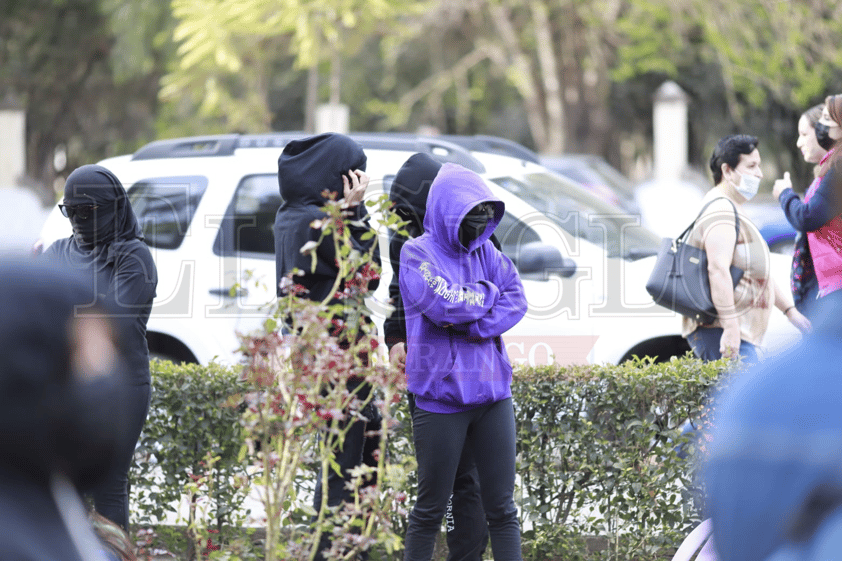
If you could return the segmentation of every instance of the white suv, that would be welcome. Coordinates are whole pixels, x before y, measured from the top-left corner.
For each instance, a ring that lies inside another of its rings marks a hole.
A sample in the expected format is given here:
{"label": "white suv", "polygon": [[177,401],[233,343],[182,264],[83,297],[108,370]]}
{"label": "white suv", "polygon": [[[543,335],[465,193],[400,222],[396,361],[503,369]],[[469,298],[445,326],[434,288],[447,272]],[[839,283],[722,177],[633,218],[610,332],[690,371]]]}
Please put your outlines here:
{"label": "white suv", "polygon": [[[497,231],[505,252],[519,267],[529,304],[529,314],[504,337],[513,362],[618,363],[636,354],[668,357],[685,353],[689,348],[680,335],[680,316],[654,304],[643,288],[654,261],[650,256],[658,243],[651,233],[639,226],[639,220],[599,201],[575,184],[537,164],[514,157],[468,150],[445,140],[404,135],[351,134],[364,148],[368,158],[367,173],[372,179],[367,196],[375,197],[387,190],[396,172],[413,152],[426,152],[438,160],[456,162],[477,172],[506,206],[507,212]],[[282,201],[277,184],[277,160],[285,144],[302,133],[259,135],[232,135],[186,138],[154,142],[131,154],[99,162],[116,174],[126,188],[159,270],[158,294],[148,324],[148,341],[153,356],[206,363],[213,359],[237,362],[238,333],[256,331],[265,319],[275,295],[274,216]],[[379,226],[383,273],[380,286],[368,303],[379,325],[390,310],[388,288],[390,277],[387,230]],[[69,222],[54,208],[40,235],[45,245],[70,234]],[[771,339],[775,346],[796,339],[796,331],[777,321]],[[772,269],[786,276],[786,263]]]}

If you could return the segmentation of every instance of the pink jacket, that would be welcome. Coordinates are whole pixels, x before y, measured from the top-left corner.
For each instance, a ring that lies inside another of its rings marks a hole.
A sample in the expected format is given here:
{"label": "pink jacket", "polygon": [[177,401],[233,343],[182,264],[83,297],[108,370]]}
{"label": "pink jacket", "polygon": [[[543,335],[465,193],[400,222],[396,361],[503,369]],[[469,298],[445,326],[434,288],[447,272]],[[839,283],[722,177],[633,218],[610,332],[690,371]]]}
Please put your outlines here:
{"label": "pink jacket", "polygon": [[[837,216],[818,229],[807,233],[808,241],[815,272],[819,287],[819,295],[823,296],[838,289],[842,288],[842,216]],[[820,178],[817,178],[807,191],[804,199],[805,203],[809,202],[819,185]]]}

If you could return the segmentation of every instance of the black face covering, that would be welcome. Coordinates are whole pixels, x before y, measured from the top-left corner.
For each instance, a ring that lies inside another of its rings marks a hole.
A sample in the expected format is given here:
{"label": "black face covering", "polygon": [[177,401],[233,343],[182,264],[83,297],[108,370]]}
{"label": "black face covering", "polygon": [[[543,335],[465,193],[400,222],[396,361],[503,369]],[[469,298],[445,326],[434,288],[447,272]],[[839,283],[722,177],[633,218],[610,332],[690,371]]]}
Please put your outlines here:
{"label": "black face covering", "polygon": [[470,210],[461,222],[459,230],[459,241],[466,249],[471,242],[479,238],[484,232],[490,219],[494,217],[494,206],[490,203],[481,203]]}
{"label": "black face covering", "polygon": [[91,216],[83,218],[77,215],[69,218],[73,231],[74,238],[79,246],[83,248],[96,246],[97,244],[108,243],[115,238],[114,218],[115,214],[113,208],[116,205],[112,202],[103,204],[96,205]]}
{"label": "black face covering", "polygon": [[[125,189],[114,174],[105,168],[97,165],[85,165],[72,172],[66,182],[64,194],[64,205],[73,208],[79,205],[89,207],[85,213],[74,213],[69,219],[72,227],[76,243],[82,251],[91,251],[105,246],[116,240],[142,238],[142,233],[129,204]],[[81,214],[88,215],[82,219]]]}
{"label": "black face covering", "polygon": [[817,141],[820,147],[827,151],[832,149],[836,142],[837,141],[829,136],[830,126],[817,122],[814,127]]}

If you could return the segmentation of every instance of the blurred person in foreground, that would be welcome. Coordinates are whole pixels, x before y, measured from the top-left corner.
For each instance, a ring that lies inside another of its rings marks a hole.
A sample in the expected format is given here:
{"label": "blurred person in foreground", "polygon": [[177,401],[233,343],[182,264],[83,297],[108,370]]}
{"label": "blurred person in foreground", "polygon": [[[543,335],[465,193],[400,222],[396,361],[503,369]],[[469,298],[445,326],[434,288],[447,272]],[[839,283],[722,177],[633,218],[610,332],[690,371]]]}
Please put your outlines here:
{"label": "blurred person in foreground", "polygon": [[[742,357],[749,362],[758,362],[758,349],[767,330],[772,307],[777,307],[802,332],[809,331],[810,323],[794,306],[791,294],[782,290],[770,275],[768,246],[757,228],[742,211],[742,206],[757,194],[762,176],[757,137],[742,134],[723,137],[718,141],[709,162],[715,186],[702,198],[703,209],[688,240],[689,244],[706,250],[708,261],[708,273],[712,300],[716,308],[718,318],[712,324],[702,324],[687,316],[683,318],[682,333],[697,356],[704,360]],[[744,274],[735,287],[729,270],[732,265],[744,270]]]}
{"label": "blurred person in foreground", "polygon": [[89,512],[89,520],[98,539],[104,556],[107,561],[138,561],[135,552],[135,547],[126,531],[110,520],[100,515],[94,511]]}
{"label": "blurred person in foreground", "polygon": [[[117,177],[110,170],[98,165],[85,165],[73,171],[66,180],[63,203],[59,205],[64,216],[70,220],[73,236],[56,241],[45,250],[43,257],[80,274],[88,283],[96,301],[105,298],[113,308],[113,320],[117,323],[126,350],[125,371],[121,379],[128,397],[122,412],[131,422],[121,441],[118,464],[102,485],[92,491],[96,511],[125,529],[129,528],[128,474],[136,446],[147,416],[151,395],[151,382],[146,327],[151,311],[158,280],[156,267],[124,188]],[[82,306],[90,302],[76,302]]]}
{"label": "blurred person in foreground", "polygon": [[[393,275],[388,289],[394,311],[384,322],[384,334],[392,364],[401,369],[405,368],[407,339],[404,307],[400,292],[400,257],[403,246],[410,239],[414,239],[424,233],[424,220],[430,187],[442,165],[427,154],[419,153],[411,155],[397,173],[389,191],[390,200],[393,204],[393,211],[408,223],[403,227],[409,237],[390,230],[389,252]],[[446,509],[445,522],[448,551],[448,561],[480,561],[488,543],[488,531],[481,499],[477,469],[471,452],[466,448],[457,468],[452,491]],[[415,396],[409,391],[407,397],[411,416],[415,415]],[[490,239],[496,248],[501,248],[493,233]]]}
{"label": "blurred person in foreground", "polygon": [[[828,96],[820,118],[814,128],[818,148],[828,151],[819,159],[819,170],[817,176],[807,190],[802,200],[793,190],[788,172],[774,184],[773,195],[778,199],[788,221],[798,232],[792,266],[791,283],[796,306],[808,317],[814,317],[823,307],[838,308],[842,305],[842,230],[842,198],[839,194],[842,176],[837,145],[842,136],[842,95]],[[809,153],[818,155],[818,151],[813,150]]]}
{"label": "blurred person in foreground", "polygon": [[842,387],[841,365],[842,361],[842,323],[836,311],[831,310],[817,319],[814,332],[795,347],[742,373],[715,401],[714,431],[704,469],[709,514],[712,519],[715,544],[722,561],[822,561],[842,559]]}
{"label": "blurred person in foreground", "polygon": [[0,542],[0,561],[69,561],[102,559],[102,546],[96,540],[79,493],[93,490],[106,479],[119,459],[121,436],[125,428],[125,391],[121,379],[125,356],[104,306],[80,307],[78,303],[90,303],[94,297],[89,282],[71,270],[44,261],[6,258],[0,261]]}

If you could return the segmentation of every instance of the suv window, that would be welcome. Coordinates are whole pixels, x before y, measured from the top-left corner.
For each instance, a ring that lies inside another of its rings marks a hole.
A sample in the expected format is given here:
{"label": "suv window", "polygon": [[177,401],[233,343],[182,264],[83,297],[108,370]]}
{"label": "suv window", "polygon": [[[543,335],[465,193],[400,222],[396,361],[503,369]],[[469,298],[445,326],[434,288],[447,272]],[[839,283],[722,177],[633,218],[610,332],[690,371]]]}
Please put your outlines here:
{"label": "suv window", "polygon": [[225,256],[238,255],[242,253],[252,253],[254,257],[274,259],[274,236],[273,229],[276,213],[283,201],[279,193],[277,176],[272,174],[246,176],[240,182],[223,219],[214,246],[214,254]]}
{"label": "suv window", "polygon": [[505,212],[501,222],[495,230],[495,234],[501,245],[501,251],[516,264],[519,248],[527,244],[541,241],[539,236],[532,228],[513,216],[509,212]]}
{"label": "suv window", "polygon": [[145,236],[146,243],[152,247],[166,249],[177,249],[181,244],[199,203],[207,188],[207,178],[200,176],[181,176],[144,179],[135,183],[127,191],[130,202]]}

